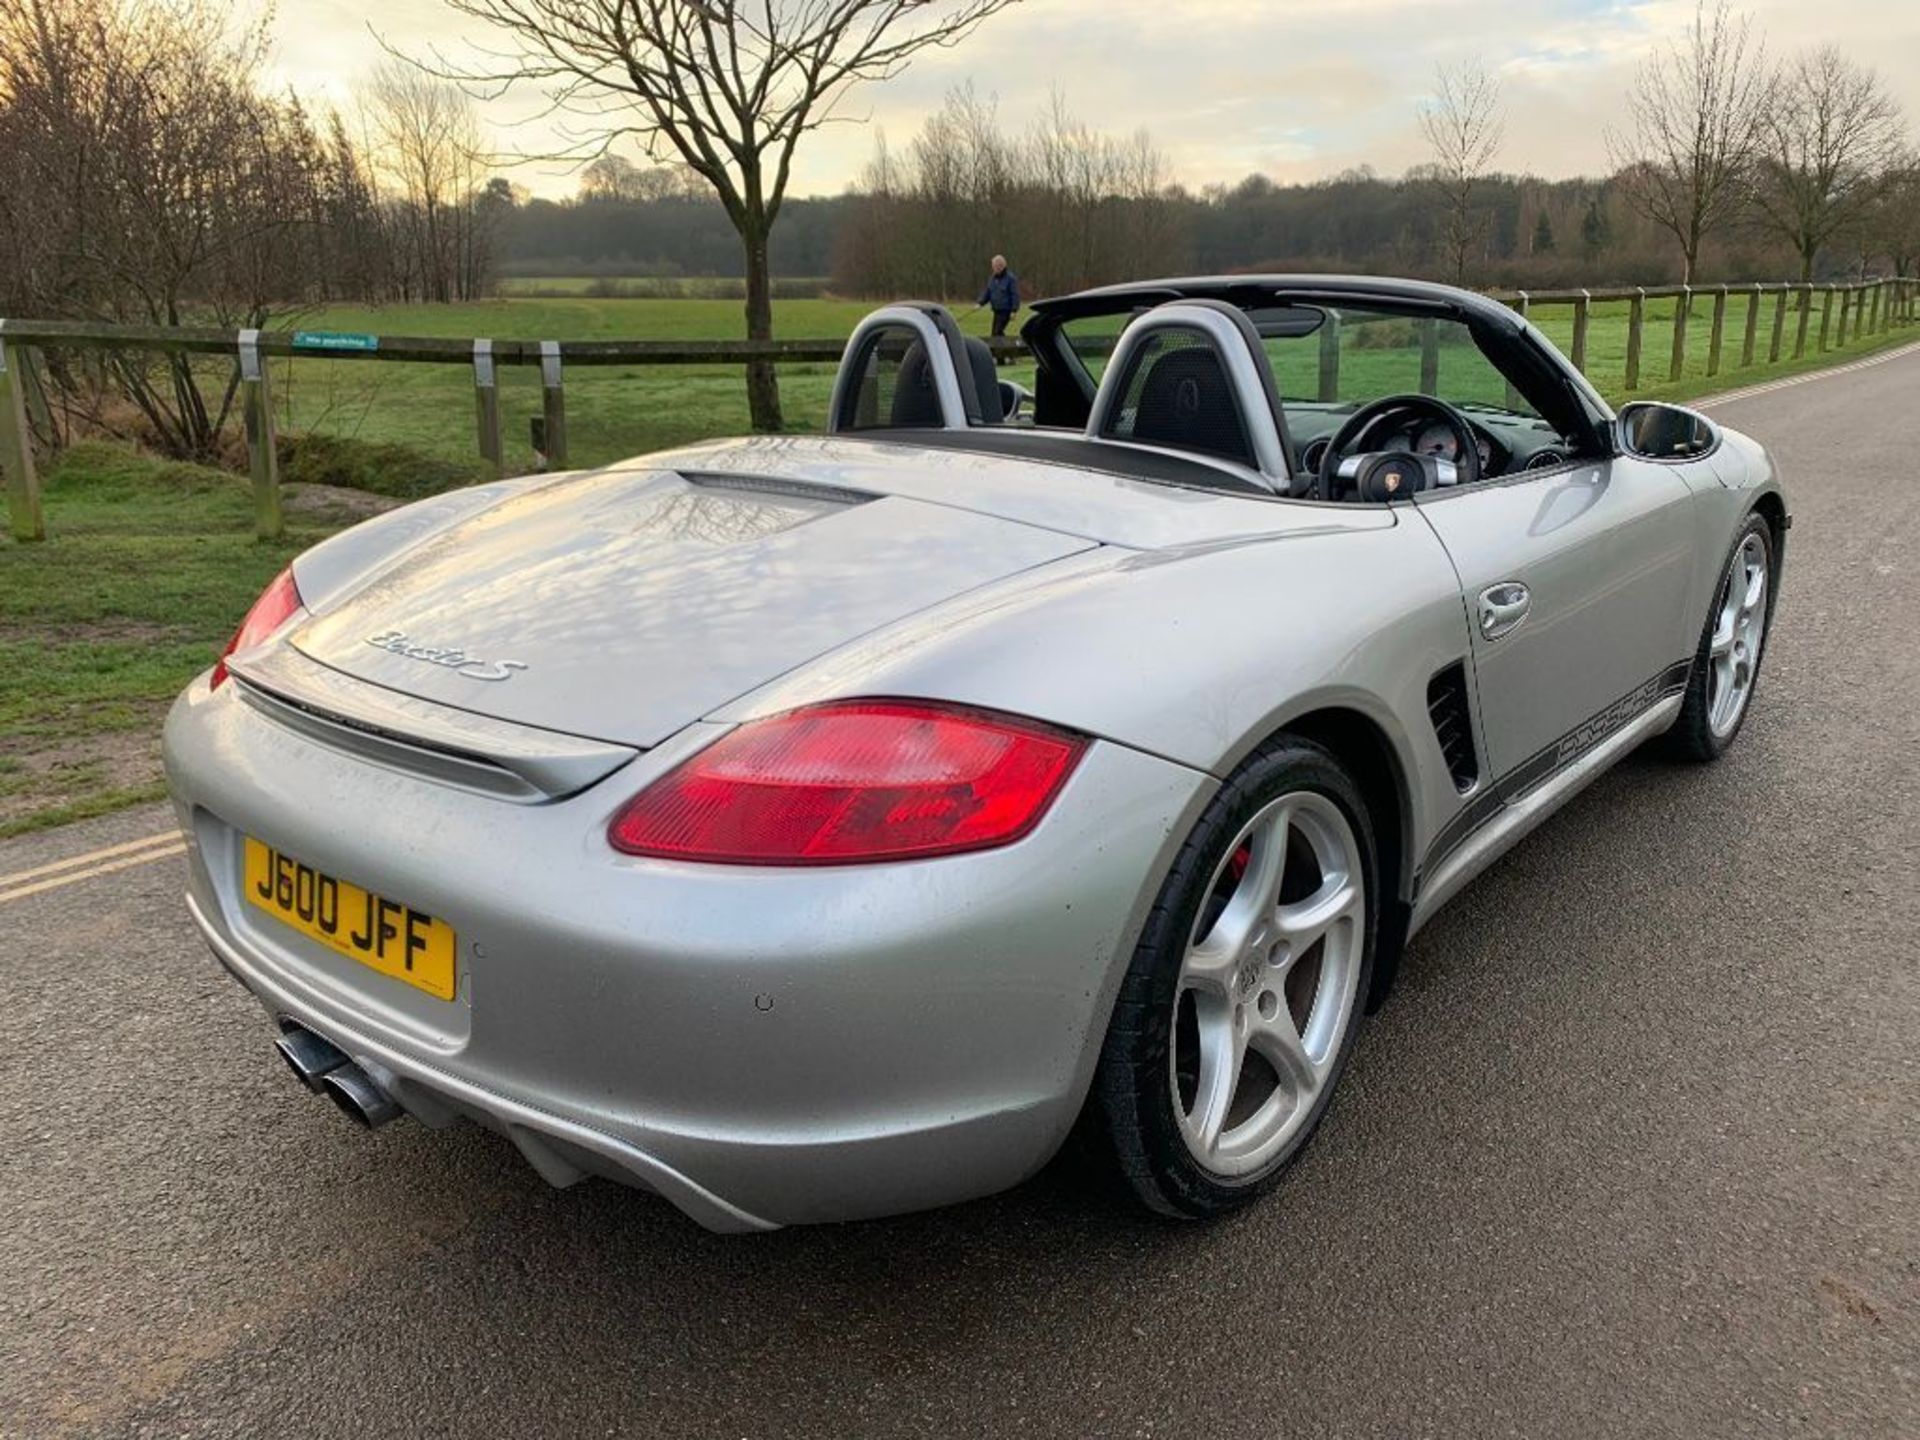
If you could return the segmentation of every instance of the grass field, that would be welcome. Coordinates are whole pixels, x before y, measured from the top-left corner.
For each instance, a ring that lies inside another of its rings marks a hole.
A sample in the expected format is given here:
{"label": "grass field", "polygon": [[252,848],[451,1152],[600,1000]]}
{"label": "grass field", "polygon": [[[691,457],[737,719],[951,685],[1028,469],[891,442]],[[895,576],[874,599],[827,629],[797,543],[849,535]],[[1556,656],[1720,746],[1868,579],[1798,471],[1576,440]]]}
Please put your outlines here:
{"label": "grass field", "polygon": [[[48,542],[21,546],[0,536],[0,836],[81,817],[158,795],[157,730],[166,705],[186,679],[210,662],[260,588],[294,553],[379,504],[366,489],[408,496],[478,478],[470,374],[466,367],[300,360],[275,366],[284,430],[313,437],[295,447],[287,478],[345,478],[360,490],[289,485],[289,535],[276,545],[253,541],[248,484],[242,476],[163,462],[101,443],[75,446],[46,468]],[[507,339],[706,338],[742,335],[741,305],[728,299],[616,300],[560,297],[443,307],[338,308],[300,318],[304,328]],[[744,431],[748,424],[738,367],[574,368],[566,377],[574,464],[589,465],[696,439]],[[1819,311],[1811,316],[1809,353],[1799,362],[1738,368],[1745,301],[1731,303],[1721,376],[1707,381],[1708,303],[1690,326],[1687,374],[1669,386],[1671,303],[1649,302],[1640,395],[1681,398],[1830,364],[1913,338],[1912,326],[1818,355]],[[1357,346],[1342,352],[1343,395],[1416,388],[1418,350]],[[1601,390],[1619,402],[1626,347],[1626,306],[1597,306],[1589,336],[1590,371]],[[777,304],[777,331],[787,337],[844,337],[868,303],[794,299]],[[532,463],[526,421],[540,407],[537,373],[510,366],[500,372],[510,468]],[[782,394],[792,428],[816,429],[827,405],[832,366],[782,367]],[[1277,364],[1283,394],[1316,393],[1317,341],[1291,342]],[[1468,397],[1497,401],[1499,388],[1472,356],[1442,348],[1442,392],[1458,394],[1465,366],[1480,374]],[[1570,345],[1570,310],[1540,308],[1533,319],[1564,348]],[[1773,322],[1771,296],[1761,315],[1759,353],[1764,358]],[[1789,311],[1784,353],[1792,351],[1796,317]],[[986,316],[970,315],[965,327],[984,334]]]}
{"label": "grass field", "polygon": [[43,476],[51,540],[30,546],[0,540],[0,836],[93,814],[158,796],[158,729],[168,703],[189,677],[210,663],[265,583],[297,552],[368,512],[360,497],[290,493],[288,535],[274,545],[254,541],[249,483],[225,472],[162,462],[120,447],[88,442],[65,451]]}
{"label": "grass field", "polygon": [[[300,359],[275,366],[283,429],[399,443],[463,465],[477,464],[471,374],[467,367]],[[506,299],[453,306],[334,307],[302,319],[303,328],[439,337],[487,336],[497,339],[699,339],[744,337],[742,304],[725,300]],[[565,374],[572,463],[587,465],[749,428],[741,367],[636,367],[574,367]],[[533,464],[527,421],[541,410],[538,369],[505,365],[499,372],[503,430],[510,469]],[[794,300],[776,304],[776,333],[794,337],[844,337],[871,306],[861,302]],[[782,399],[793,429],[818,429],[831,390],[832,365],[781,366]]]}
{"label": "grass field", "polygon": [[[502,296],[547,298],[596,295],[659,299],[687,299],[720,298],[739,304],[744,295],[744,280],[721,278],[654,276],[513,276],[500,278],[497,289]],[[777,298],[819,295],[829,288],[825,277],[782,277],[775,278],[774,291]]]}

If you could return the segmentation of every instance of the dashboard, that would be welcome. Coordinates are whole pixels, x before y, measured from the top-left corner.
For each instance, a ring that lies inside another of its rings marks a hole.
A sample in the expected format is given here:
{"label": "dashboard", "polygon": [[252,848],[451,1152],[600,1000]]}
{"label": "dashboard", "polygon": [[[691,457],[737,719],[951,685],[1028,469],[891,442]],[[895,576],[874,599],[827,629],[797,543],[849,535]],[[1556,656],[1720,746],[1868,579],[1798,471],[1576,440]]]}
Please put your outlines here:
{"label": "dashboard", "polygon": [[[1476,438],[1482,476],[1499,476],[1523,470],[1551,468],[1570,461],[1574,449],[1542,419],[1510,412],[1474,411],[1467,416]],[[1301,403],[1285,406],[1288,424],[1304,470],[1316,471],[1325,446],[1357,406]],[[1367,438],[1367,451],[1404,450],[1458,463],[1459,445],[1451,428],[1422,418],[1394,425]]]}
{"label": "dashboard", "polygon": [[[1389,432],[1375,441],[1379,449],[1405,450],[1457,463],[1461,457],[1461,447],[1451,427],[1434,423],[1406,427]],[[1481,473],[1494,474],[1494,441],[1476,426],[1475,434]]]}

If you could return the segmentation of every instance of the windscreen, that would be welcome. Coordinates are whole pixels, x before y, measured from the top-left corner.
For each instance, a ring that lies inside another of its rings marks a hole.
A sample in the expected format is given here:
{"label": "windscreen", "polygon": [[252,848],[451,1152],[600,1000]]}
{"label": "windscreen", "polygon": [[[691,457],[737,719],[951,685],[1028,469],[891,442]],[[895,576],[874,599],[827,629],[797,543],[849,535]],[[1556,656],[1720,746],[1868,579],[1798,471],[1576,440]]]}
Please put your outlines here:
{"label": "windscreen", "polygon": [[[1353,405],[1396,394],[1429,393],[1462,408],[1493,408],[1532,418],[1537,412],[1509,386],[1479,347],[1467,325],[1455,320],[1348,307],[1279,305],[1247,312],[1260,336],[1284,404],[1322,401]],[[1119,336],[1140,312],[1076,317],[1063,322],[1060,330],[1079,361],[1098,382]],[[1305,315],[1319,315],[1318,324]]]}

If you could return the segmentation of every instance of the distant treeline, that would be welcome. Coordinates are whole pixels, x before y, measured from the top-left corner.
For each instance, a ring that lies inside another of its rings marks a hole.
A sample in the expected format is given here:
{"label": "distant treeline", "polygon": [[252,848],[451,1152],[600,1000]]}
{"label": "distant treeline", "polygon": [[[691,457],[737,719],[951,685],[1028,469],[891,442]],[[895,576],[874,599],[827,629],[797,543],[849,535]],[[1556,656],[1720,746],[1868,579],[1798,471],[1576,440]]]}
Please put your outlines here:
{"label": "distant treeline", "polygon": [[[903,188],[787,202],[772,237],[772,266],[776,276],[828,276],[836,294],[974,299],[993,253],[1006,253],[1032,296],[1149,274],[1260,269],[1390,273],[1445,279],[1439,217],[1430,186],[1418,175],[1388,179],[1363,170],[1308,184],[1282,185],[1256,174],[1231,187],[1193,193],[1175,186],[1147,195],[1080,195],[1028,183],[1008,187],[987,198],[962,193],[928,194]],[[1492,176],[1481,182],[1486,234],[1471,279],[1488,287],[1674,283],[1680,278],[1680,258],[1668,237],[1639,214],[1612,180]],[[528,200],[504,214],[496,241],[501,276],[701,276],[738,278],[742,273],[738,242],[718,205],[696,197],[657,200]],[[1792,249],[1753,229],[1707,244],[1698,283],[1786,278],[1798,271]],[[1857,274],[1863,262],[1858,250],[1836,245],[1822,257],[1820,279]]]}
{"label": "distant treeline", "polygon": [[[706,277],[741,278],[744,272],[740,242],[719,203],[703,195],[677,195],[648,199],[585,194],[574,200],[527,199],[513,208],[498,231],[498,273],[503,276]],[[782,208],[770,242],[771,264],[775,275],[818,277],[831,272],[835,236],[855,203],[851,197],[789,200]]]}

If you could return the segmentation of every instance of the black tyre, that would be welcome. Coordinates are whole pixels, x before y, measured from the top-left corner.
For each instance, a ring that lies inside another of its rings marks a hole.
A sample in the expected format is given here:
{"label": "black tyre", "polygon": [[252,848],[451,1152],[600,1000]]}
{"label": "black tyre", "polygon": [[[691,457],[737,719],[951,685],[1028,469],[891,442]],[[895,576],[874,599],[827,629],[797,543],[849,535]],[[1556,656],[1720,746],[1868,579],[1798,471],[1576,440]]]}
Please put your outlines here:
{"label": "black tyre", "polygon": [[1243,764],[1209,805],[1174,863],[1145,927],[1118,996],[1096,1076],[1092,1105],[1122,1173],[1145,1205],[1170,1217],[1205,1218],[1233,1210],[1272,1187],[1318,1126],[1349,1054],[1369,990],[1380,914],[1374,834],[1360,791],[1336,759],[1318,744],[1282,734]]}
{"label": "black tyre", "polygon": [[1693,659],[1682,709],[1666,738],[1669,751],[1684,758],[1705,762],[1715,759],[1732,744],[1745,720],[1758,678],[1772,612],[1773,590],[1773,534],[1765,516],[1751,513],[1733,542]]}

